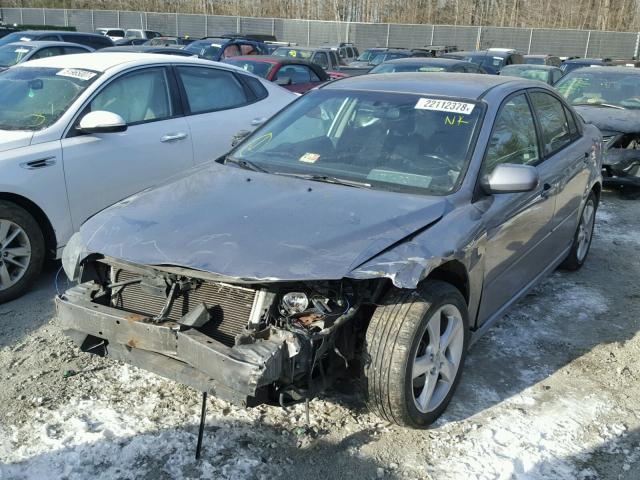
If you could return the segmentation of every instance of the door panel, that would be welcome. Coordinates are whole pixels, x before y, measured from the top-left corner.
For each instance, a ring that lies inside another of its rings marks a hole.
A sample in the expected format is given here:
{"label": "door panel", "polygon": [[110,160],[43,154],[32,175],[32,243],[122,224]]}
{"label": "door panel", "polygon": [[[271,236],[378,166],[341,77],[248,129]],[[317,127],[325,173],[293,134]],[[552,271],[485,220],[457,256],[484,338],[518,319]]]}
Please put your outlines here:
{"label": "door panel", "polygon": [[554,258],[547,248],[550,236],[550,224],[555,208],[555,199],[553,195],[553,176],[546,162],[541,163],[534,121],[525,94],[520,94],[507,100],[497,118],[484,162],[481,175],[488,175],[497,165],[506,163],[536,165],[540,179],[538,187],[531,192],[493,195],[487,200],[488,206],[485,216],[487,220],[487,236],[484,260],[485,268],[483,295],[480,307],[478,320],[481,324],[536,277]]}
{"label": "door panel", "polygon": [[578,222],[578,212],[589,181],[590,172],[588,163],[591,150],[590,142],[579,135],[572,117],[566,117],[565,108],[560,100],[551,95],[544,92],[532,92],[530,97],[541,126],[542,142],[550,157],[544,163],[548,165],[550,175],[555,179],[556,210],[551,225],[553,232],[553,248],[557,255],[572,242]]}
{"label": "door panel", "polygon": [[174,113],[165,69],[156,67],[125,74],[106,85],[92,100],[80,117],[91,111],[108,111],[119,114],[128,124],[126,132],[80,135],[71,134],[62,140],[63,157],[69,202],[73,222],[76,229],[89,217],[104,208],[126,197],[165,180],[169,177],[193,166],[193,151],[188,125],[184,117],[172,117]]}

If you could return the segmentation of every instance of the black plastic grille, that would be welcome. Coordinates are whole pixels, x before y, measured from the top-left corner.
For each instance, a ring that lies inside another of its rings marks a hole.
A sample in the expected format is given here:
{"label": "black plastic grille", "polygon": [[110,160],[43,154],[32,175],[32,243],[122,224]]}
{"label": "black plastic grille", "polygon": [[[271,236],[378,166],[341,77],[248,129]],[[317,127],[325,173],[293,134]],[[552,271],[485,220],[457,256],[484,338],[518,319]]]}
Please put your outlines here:
{"label": "black plastic grille", "polygon": [[[221,283],[204,282],[198,288],[179,297],[175,300],[168,318],[176,321],[193,308],[203,302],[207,305],[212,318],[208,323],[198,330],[228,346],[233,346],[236,335],[243,331],[248,322],[252,308],[256,291]],[[129,312],[149,316],[155,316],[160,313],[166,302],[166,297],[145,292],[138,283],[124,288],[118,299],[116,307]],[[139,277],[139,275],[123,270],[118,270],[115,281],[120,282]]]}

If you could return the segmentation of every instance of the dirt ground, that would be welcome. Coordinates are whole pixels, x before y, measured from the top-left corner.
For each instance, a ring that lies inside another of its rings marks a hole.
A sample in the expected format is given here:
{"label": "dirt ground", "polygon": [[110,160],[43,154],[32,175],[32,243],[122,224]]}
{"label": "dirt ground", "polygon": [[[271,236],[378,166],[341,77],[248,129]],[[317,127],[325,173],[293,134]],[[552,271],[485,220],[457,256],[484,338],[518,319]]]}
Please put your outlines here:
{"label": "dirt ground", "polygon": [[202,461],[193,460],[201,396],[197,392],[128,366],[82,353],[62,335],[53,313],[54,279],[59,265],[51,265],[33,292],[22,299],[0,306],[0,479],[186,479],[205,478],[262,479],[279,478],[318,479],[616,479],[636,480],[640,478],[640,250],[640,200],[621,197],[618,192],[606,192],[598,213],[596,235],[587,264],[578,273],[556,272],[513,308],[508,315],[472,348],[460,386],[447,412],[431,430],[411,431],[388,425],[366,411],[355,382],[349,382],[311,402],[311,427],[305,428],[304,406],[297,406],[289,411],[267,406],[249,410],[238,409],[214,398],[209,400]]}

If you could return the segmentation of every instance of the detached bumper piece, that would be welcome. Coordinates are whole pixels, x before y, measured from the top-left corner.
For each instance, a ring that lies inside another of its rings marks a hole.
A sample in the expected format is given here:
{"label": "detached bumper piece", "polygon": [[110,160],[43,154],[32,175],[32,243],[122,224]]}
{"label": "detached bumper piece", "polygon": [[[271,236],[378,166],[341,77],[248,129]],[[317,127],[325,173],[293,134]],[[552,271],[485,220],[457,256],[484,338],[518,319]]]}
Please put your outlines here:
{"label": "detached bumper piece", "polygon": [[65,296],[56,298],[57,313],[64,330],[84,351],[117,359],[242,406],[249,406],[263,402],[258,398],[265,389],[260,389],[279,379],[287,358],[286,338],[276,332],[266,332],[259,341],[230,347],[199,331],[171,320],[156,324],[151,317],[128,312],[92,302],[84,297],[85,288],[80,285],[68,291]]}
{"label": "detached bumper piece", "polygon": [[605,184],[616,185],[623,185],[640,186],[640,150],[633,149],[611,148],[606,152],[606,156],[603,167],[606,173],[603,178]]}

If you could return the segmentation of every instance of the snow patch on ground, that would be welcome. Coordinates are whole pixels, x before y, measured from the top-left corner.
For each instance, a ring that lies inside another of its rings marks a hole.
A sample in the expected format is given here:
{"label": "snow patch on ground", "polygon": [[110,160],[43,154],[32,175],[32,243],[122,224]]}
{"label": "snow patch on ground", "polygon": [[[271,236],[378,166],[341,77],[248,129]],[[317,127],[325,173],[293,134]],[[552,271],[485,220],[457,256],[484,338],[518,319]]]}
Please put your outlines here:
{"label": "snow patch on ground", "polygon": [[592,395],[586,398],[568,395],[564,398],[551,401],[539,401],[535,398],[541,395],[540,387],[534,386],[509,399],[490,411],[479,415],[474,420],[486,425],[469,432],[464,440],[455,446],[444,461],[430,471],[434,479],[458,479],[471,478],[481,480],[487,479],[522,480],[539,479],[574,480],[589,473],[582,470],[577,470],[572,459],[590,447],[583,434],[584,426],[596,421],[608,408],[605,401]]}
{"label": "snow patch on ground", "polygon": [[[56,409],[38,408],[31,421],[18,427],[12,426],[0,431],[0,479],[26,479],[59,478],[84,480],[88,478],[109,479],[170,478],[174,479],[265,478],[275,476],[276,472],[263,463],[253,443],[260,441],[261,435],[249,421],[217,422],[215,417],[208,425],[204,439],[203,460],[196,463],[194,456],[199,411],[194,405],[175,404],[157,411],[162,401],[158,393],[172,387],[160,377],[126,366],[118,366],[114,376],[123,381],[123,395],[116,401],[109,396],[96,399],[71,398],[69,402]],[[127,390],[131,392],[133,398],[126,398]],[[239,410],[237,416],[249,416]]]}

